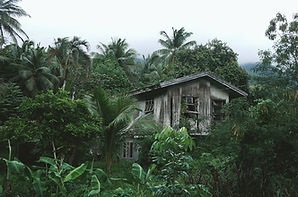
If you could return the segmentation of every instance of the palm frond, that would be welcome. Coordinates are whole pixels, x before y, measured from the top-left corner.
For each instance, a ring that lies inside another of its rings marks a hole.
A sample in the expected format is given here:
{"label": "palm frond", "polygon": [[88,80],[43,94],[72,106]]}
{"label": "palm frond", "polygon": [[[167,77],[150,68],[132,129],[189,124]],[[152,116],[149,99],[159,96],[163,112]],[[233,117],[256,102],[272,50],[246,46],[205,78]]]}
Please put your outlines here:
{"label": "palm frond", "polygon": [[140,113],[140,115],[133,120],[125,129],[124,127],[124,132],[133,129],[138,128],[138,130],[148,130],[157,132],[162,130],[162,128],[163,128],[161,124],[153,120],[153,115],[151,114],[144,114]]}
{"label": "palm frond", "polygon": [[176,51],[182,48],[186,48],[192,46],[193,46],[197,43],[194,41],[190,41],[186,43],[185,44],[186,40],[193,34],[190,32],[185,32],[184,26],[178,30],[172,27],[172,31],[173,37],[171,38],[165,31],[161,31],[160,34],[167,39],[164,40],[160,38],[158,42],[165,48],[155,51],[163,56],[162,57],[161,59],[167,60],[167,62],[171,62],[174,56],[175,51]]}
{"label": "palm frond", "polygon": [[119,125],[123,124],[122,130],[123,129],[124,129],[126,125],[133,121],[134,119],[134,112],[137,110],[136,105],[131,105],[129,106],[128,106],[118,114],[114,120],[108,125],[108,128],[115,127],[119,126]]}
{"label": "palm frond", "polygon": [[83,100],[87,106],[88,110],[90,113],[99,117],[100,117],[101,113],[99,110],[95,100],[94,101],[93,96],[89,95],[85,95],[85,98],[84,96]]}
{"label": "palm frond", "polygon": [[2,40],[1,45],[5,44],[3,43],[2,43],[4,39],[4,31],[8,33],[14,42],[17,43],[17,38],[21,39],[23,41],[21,34],[25,35],[28,39],[28,35],[21,29],[21,26],[19,22],[14,18],[13,17],[29,16],[23,9],[16,5],[19,1],[7,0],[1,0],[0,3],[0,29],[2,37]]}
{"label": "palm frond", "polygon": [[182,45],[182,48],[186,48],[191,47],[196,45],[196,41],[190,41]]}

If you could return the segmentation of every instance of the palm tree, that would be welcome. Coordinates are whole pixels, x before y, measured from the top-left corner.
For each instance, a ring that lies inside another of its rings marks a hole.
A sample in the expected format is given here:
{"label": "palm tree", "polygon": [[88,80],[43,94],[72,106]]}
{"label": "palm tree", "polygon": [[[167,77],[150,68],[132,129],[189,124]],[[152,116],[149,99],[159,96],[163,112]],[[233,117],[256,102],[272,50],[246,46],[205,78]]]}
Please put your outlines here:
{"label": "palm tree", "polygon": [[171,38],[165,31],[161,31],[160,34],[165,37],[165,40],[161,39],[159,39],[159,43],[165,48],[157,51],[160,55],[161,54],[164,59],[168,60],[169,63],[173,61],[174,56],[177,50],[178,50],[190,47],[196,45],[196,43],[195,41],[191,41],[187,42],[185,41],[193,34],[190,32],[185,32],[184,26],[178,30],[172,27],[173,32],[173,36]]}
{"label": "palm tree", "polygon": [[143,66],[145,71],[150,71],[154,65],[158,64],[159,62],[160,64],[160,57],[157,53],[153,53],[148,55],[147,56],[147,57],[143,55],[142,54],[143,60]]}
{"label": "palm tree", "polygon": [[57,62],[60,67],[61,67],[63,75],[61,77],[62,85],[62,89],[65,89],[67,80],[72,77],[72,81],[75,81],[76,75],[73,73],[76,73],[78,69],[84,68],[86,72],[86,77],[88,77],[90,69],[91,61],[89,56],[87,53],[89,49],[89,45],[88,42],[77,37],[75,37],[71,40],[68,40],[70,39],[66,37],[64,38],[58,38],[56,42],[55,40],[55,44],[54,48],[50,47],[49,48],[50,59],[52,59]]}
{"label": "palm tree", "polygon": [[122,140],[125,128],[128,128],[129,123],[133,122],[134,118],[134,113],[136,109],[135,101],[128,97],[119,97],[111,101],[103,89],[99,87],[95,88],[91,97],[86,97],[86,101],[88,105],[89,110],[94,114],[102,118],[104,151],[106,163],[106,167],[109,172],[110,170],[112,161],[119,150],[121,140]]}
{"label": "palm tree", "polygon": [[134,60],[137,54],[135,50],[133,49],[129,49],[127,44],[126,39],[122,39],[120,38],[116,40],[112,39],[112,42],[107,45],[100,43],[101,44],[96,47],[101,51],[101,54],[96,56],[99,57],[106,57],[110,55],[110,52],[116,58],[118,63],[122,68],[126,74],[129,80],[132,84],[136,85],[137,81],[137,75],[135,71],[137,70]]}
{"label": "palm tree", "polygon": [[86,96],[85,100],[88,106],[89,111],[97,116],[102,119],[104,152],[105,156],[107,170],[110,172],[111,165],[113,160],[116,156],[120,149],[119,149],[124,137],[131,128],[142,128],[146,130],[152,130],[157,131],[161,130],[161,126],[159,124],[152,120],[152,117],[146,115],[140,115],[137,117],[135,117],[135,112],[139,110],[136,105],[136,101],[128,96],[119,97],[114,99],[110,99],[102,88],[98,87],[93,90],[93,96]]}
{"label": "palm tree", "polygon": [[156,83],[161,80],[163,71],[163,65],[160,56],[158,55],[159,54],[155,52],[146,56],[143,55],[143,59],[141,63],[142,64],[142,68],[141,79],[146,85],[150,85]]}
{"label": "palm tree", "polygon": [[109,53],[112,52],[117,60],[120,66],[124,68],[134,63],[133,61],[135,57],[137,54],[135,50],[133,49],[128,49],[128,44],[126,41],[126,39],[122,39],[120,38],[116,40],[112,39],[112,41],[110,44],[106,45],[102,43],[96,47],[101,51],[101,52],[103,56],[105,56]]}
{"label": "palm tree", "polygon": [[21,24],[13,17],[29,16],[23,9],[16,5],[20,0],[0,0],[0,33],[1,31],[0,45],[1,49],[5,42],[5,33],[6,33],[12,38],[15,43],[17,43],[17,38],[21,39],[23,42],[23,38],[21,36],[21,34],[25,35],[28,39],[28,37],[25,32],[21,29]]}
{"label": "palm tree", "polygon": [[55,75],[51,74],[50,70],[48,66],[48,62],[46,61],[47,55],[44,48],[37,46],[37,48],[34,48],[34,42],[25,42],[20,50],[24,50],[20,56],[17,62],[11,64],[17,71],[17,76],[13,80],[19,83],[24,90],[27,95],[32,96],[41,91],[45,91],[47,90],[54,89],[55,85],[59,83],[58,79]]}
{"label": "palm tree", "polygon": [[[1,77],[6,81],[8,81],[15,77],[18,73],[18,71],[15,66],[11,66],[12,63],[15,63],[19,61],[22,54],[22,48],[20,47],[16,44],[8,44],[10,45],[6,45],[3,49],[0,50],[0,63]],[[28,42],[26,40],[23,44],[27,43],[26,44],[27,46]]]}

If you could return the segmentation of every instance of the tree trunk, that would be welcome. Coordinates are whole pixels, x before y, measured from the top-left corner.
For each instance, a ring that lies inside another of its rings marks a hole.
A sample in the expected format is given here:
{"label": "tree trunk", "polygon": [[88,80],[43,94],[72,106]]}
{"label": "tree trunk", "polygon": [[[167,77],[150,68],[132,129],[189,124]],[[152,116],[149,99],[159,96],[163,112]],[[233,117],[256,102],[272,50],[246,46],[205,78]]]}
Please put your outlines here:
{"label": "tree trunk", "polygon": [[76,155],[77,151],[77,147],[75,146],[72,147],[72,152],[70,158],[69,157],[69,162],[72,166],[73,165],[74,159]]}
{"label": "tree trunk", "polygon": [[75,92],[76,94],[75,89],[72,93],[72,101],[74,101],[75,97]]}
{"label": "tree trunk", "polygon": [[66,80],[63,81],[62,89],[65,90],[66,82]]}
{"label": "tree trunk", "polygon": [[[5,190],[6,192],[10,192],[11,190],[11,179],[10,181],[11,177],[11,173],[9,168],[7,164],[7,172],[6,183]],[[12,153],[10,141],[8,138],[8,147],[9,151],[8,156],[8,161],[11,161],[12,157]]]}
{"label": "tree trunk", "polygon": [[111,169],[112,157],[110,153],[106,153],[106,168],[108,173],[112,172],[111,171]]}
{"label": "tree trunk", "polygon": [[111,167],[113,155],[112,148],[112,136],[110,136],[110,139],[105,139],[108,140],[106,150],[106,167],[109,174],[111,171]]}
{"label": "tree trunk", "polygon": [[62,89],[65,90],[66,85],[69,71],[67,67],[65,70],[65,74],[63,82]]}

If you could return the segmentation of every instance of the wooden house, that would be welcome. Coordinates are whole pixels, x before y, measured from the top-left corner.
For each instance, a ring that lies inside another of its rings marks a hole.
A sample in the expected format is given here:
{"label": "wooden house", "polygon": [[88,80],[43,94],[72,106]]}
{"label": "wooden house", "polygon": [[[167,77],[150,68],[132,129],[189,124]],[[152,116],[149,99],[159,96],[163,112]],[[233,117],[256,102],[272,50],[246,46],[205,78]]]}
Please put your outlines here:
{"label": "wooden house", "polygon": [[[155,120],[160,122],[164,126],[171,126],[173,127],[178,126],[182,118],[187,119],[191,127],[190,133],[193,135],[206,135],[209,127],[214,123],[220,121],[225,117],[221,110],[224,104],[228,103],[231,99],[244,96],[247,96],[247,93],[240,89],[230,84],[224,80],[208,72],[199,73],[163,82],[141,89],[131,92],[131,95],[137,99],[139,108],[142,109],[142,113],[152,113]],[[133,139],[131,139],[127,146],[133,147]],[[134,157],[133,150],[128,151],[132,157]],[[126,157],[124,153],[122,157]]]}

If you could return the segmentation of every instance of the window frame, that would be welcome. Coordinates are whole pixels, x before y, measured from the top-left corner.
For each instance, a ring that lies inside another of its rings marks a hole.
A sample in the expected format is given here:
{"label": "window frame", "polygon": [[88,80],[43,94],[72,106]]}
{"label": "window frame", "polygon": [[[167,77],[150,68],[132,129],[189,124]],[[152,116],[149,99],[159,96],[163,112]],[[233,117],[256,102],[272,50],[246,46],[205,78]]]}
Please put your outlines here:
{"label": "window frame", "polygon": [[223,121],[225,117],[225,115],[222,111],[224,105],[227,103],[226,100],[222,99],[211,99],[212,118],[212,122],[215,123],[217,123]]}
{"label": "window frame", "polygon": [[[193,114],[197,114],[199,113],[198,108],[198,97],[190,96],[183,96],[183,98],[185,101],[186,106],[186,110],[185,113]],[[190,109],[192,108],[195,110]],[[191,102],[188,102],[189,101]]]}
{"label": "window frame", "polygon": [[183,112],[186,119],[187,118],[189,121],[193,121],[192,126],[191,124],[192,129],[198,129],[199,127],[199,98],[194,96],[184,95],[186,96],[182,96],[183,101],[184,101],[186,106],[186,110]]}
{"label": "window frame", "polygon": [[133,140],[127,140],[123,142],[122,153],[122,158],[129,159],[133,159],[134,145]]}
{"label": "window frame", "polygon": [[154,113],[154,99],[153,98],[151,99],[147,99],[145,102],[145,107],[144,112],[145,114]]}

